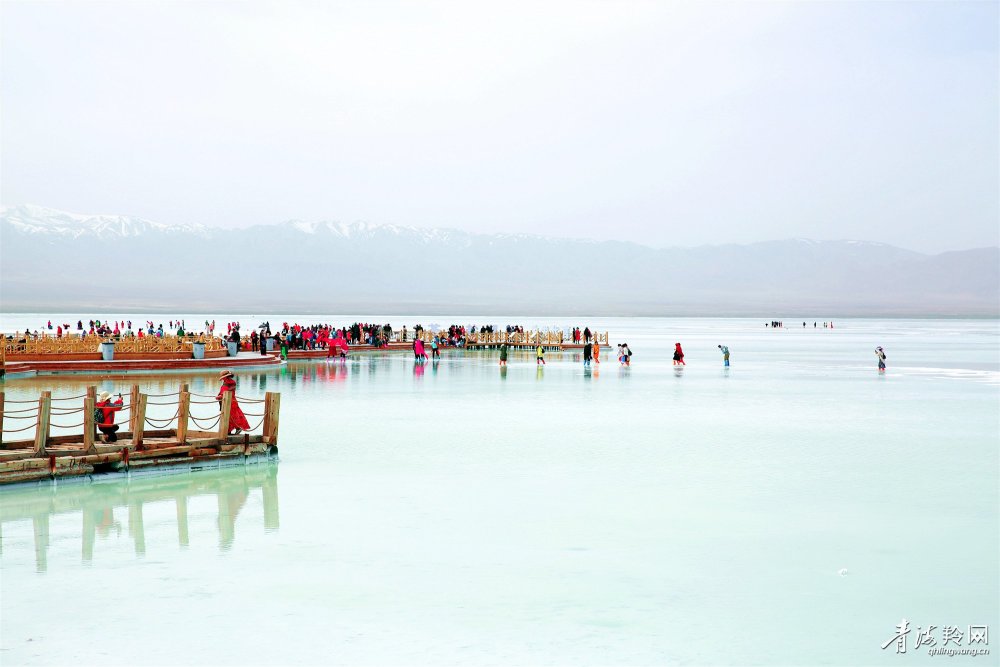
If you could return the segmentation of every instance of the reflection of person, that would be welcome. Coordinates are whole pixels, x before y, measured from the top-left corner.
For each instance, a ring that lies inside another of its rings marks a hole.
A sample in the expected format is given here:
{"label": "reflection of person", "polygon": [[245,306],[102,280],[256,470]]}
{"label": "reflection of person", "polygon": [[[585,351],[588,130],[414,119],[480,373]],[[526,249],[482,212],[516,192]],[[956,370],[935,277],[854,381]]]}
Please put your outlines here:
{"label": "reflection of person", "polygon": [[115,422],[115,418],[114,414],[122,409],[123,403],[122,395],[118,393],[118,400],[114,402],[111,401],[111,394],[106,391],[100,394],[96,407],[101,413],[101,418],[97,428],[104,434],[101,439],[105,442],[117,442],[118,438],[116,433],[120,427]]}
{"label": "reflection of person", "polygon": [[231,412],[227,432],[238,434],[245,430],[249,430],[249,424],[244,414],[239,406],[235,392],[236,382],[232,372],[228,370],[225,370],[220,373],[220,378],[222,385],[216,397],[221,403],[225,392],[232,392]]}

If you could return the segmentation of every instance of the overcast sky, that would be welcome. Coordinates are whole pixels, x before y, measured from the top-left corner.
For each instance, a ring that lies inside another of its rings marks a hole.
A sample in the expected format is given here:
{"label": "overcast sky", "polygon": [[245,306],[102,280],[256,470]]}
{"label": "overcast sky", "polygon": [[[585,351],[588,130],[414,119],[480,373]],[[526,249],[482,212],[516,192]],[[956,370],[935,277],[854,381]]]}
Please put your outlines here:
{"label": "overcast sky", "polygon": [[82,213],[125,213],[163,222],[237,226],[299,218],[623,239],[654,245],[691,245],[804,237],[880,241],[927,252],[1000,244],[998,2],[553,3],[17,2],[2,5],[1,197],[5,205],[31,203]]}

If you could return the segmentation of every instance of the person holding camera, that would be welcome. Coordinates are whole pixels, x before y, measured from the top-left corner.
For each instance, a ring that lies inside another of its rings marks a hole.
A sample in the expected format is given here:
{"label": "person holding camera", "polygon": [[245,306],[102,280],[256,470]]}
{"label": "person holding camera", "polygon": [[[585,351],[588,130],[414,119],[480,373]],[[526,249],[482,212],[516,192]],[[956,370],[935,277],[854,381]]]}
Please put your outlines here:
{"label": "person holding camera", "polygon": [[102,441],[108,443],[117,442],[118,438],[116,433],[119,429],[119,425],[115,423],[115,413],[121,410],[123,406],[123,398],[121,393],[117,394],[117,401],[112,402],[110,393],[105,391],[100,394],[98,403],[95,408],[95,412],[100,414],[100,418],[98,421],[98,428],[102,433]]}

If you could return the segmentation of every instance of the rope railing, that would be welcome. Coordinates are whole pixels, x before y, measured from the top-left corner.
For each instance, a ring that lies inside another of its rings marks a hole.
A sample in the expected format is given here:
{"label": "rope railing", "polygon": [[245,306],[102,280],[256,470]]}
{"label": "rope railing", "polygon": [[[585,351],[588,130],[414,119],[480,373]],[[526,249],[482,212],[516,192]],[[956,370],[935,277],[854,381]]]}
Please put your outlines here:
{"label": "rope railing", "polygon": [[38,408],[36,404],[36,406],[28,408],[21,410],[4,410],[3,414],[5,415],[18,413],[29,412],[36,412]]}
{"label": "rope railing", "polygon": [[32,428],[35,428],[36,424],[33,423],[23,428],[19,429],[3,429],[2,432],[5,433],[13,433],[25,431]]}
{"label": "rope railing", "polygon": [[210,429],[215,428],[219,424],[221,417],[221,412],[220,415],[216,416],[209,425],[206,426],[201,423],[203,421],[192,416],[190,418],[199,428],[204,429]]}
{"label": "rope railing", "polygon": [[[127,433],[132,430],[137,443],[143,438],[143,425],[154,431],[177,428],[178,436],[190,425],[195,431],[221,432],[223,411],[213,411],[206,415],[190,414],[192,404],[201,405],[221,406],[223,401],[213,395],[182,391],[156,394],[139,394],[136,386],[132,386],[131,401],[118,404],[94,404],[95,394],[93,387],[85,394],[54,399],[46,396],[32,400],[5,400],[4,405],[8,408],[19,404],[24,407],[3,410],[0,431],[8,443],[8,434],[36,431],[35,438],[44,437],[47,444],[50,430],[60,433],[58,442],[69,442],[64,432],[93,427],[121,427]],[[261,431],[271,413],[268,407],[259,412],[243,412],[244,417],[253,421],[243,432]],[[270,405],[271,395],[263,399],[231,395],[235,400],[249,405]],[[162,416],[144,414],[146,406],[169,406],[164,410],[153,409]],[[186,397],[172,401],[148,400],[154,398],[179,397],[183,393]],[[84,404],[73,407],[64,403],[78,399]],[[109,407],[114,409],[107,414],[108,420],[105,424],[105,412]],[[96,416],[87,413],[89,403],[90,409],[96,412]],[[53,405],[54,400],[62,401],[63,405]],[[189,400],[193,396],[200,397],[204,400]],[[70,423],[59,421],[67,416]],[[186,425],[181,429],[182,419],[186,419]],[[269,429],[272,438],[276,429]],[[172,416],[168,411],[170,407],[174,408]],[[23,426],[15,428],[17,422],[21,422]],[[82,421],[75,422],[74,417]]]}

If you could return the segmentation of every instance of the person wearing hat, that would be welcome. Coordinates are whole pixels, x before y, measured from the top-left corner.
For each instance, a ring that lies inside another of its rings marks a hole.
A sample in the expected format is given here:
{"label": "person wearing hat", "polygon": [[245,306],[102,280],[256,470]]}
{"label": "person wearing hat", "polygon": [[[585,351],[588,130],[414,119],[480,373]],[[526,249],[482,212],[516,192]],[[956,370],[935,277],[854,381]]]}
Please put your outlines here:
{"label": "person wearing hat", "polygon": [[886,356],[882,347],[877,347],[875,352],[878,360],[878,372],[885,372],[886,368],[885,359],[886,361]]}
{"label": "person wearing hat", "polygon": [[718,347],[723,355],[724,366],[729,368],[730,364],[730,352],[728,347],[720,344]]}
{"label": "person wearing hat", "polygon": [[220,407],[225,392],[232,392],[232,400],[230,417],[227,432],[238,434],[245,430],[249,430],[249,424],[246,417],[239,406],[235,392],[236,386],[236,381],[231,370],[225,370],[220,373],[220,378],[222,385],[216,397],[220,403]]}
{"label": "person wearing hat", "polygon": [[100,394],[95,410],[100,412],[101,417],[98,423],[98,429],[103,433],[102,440],[105,442],[117,442],[118,438],[116,433],[120,427],[115,422],[115,413],[121,410],[123,405],[122,395],[118,393],[118,400],[114,402],[111,401],[111,394],[105,391]]}

